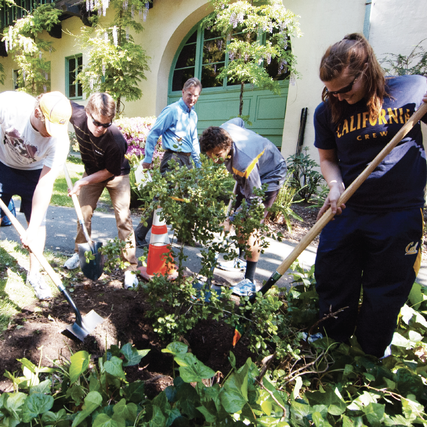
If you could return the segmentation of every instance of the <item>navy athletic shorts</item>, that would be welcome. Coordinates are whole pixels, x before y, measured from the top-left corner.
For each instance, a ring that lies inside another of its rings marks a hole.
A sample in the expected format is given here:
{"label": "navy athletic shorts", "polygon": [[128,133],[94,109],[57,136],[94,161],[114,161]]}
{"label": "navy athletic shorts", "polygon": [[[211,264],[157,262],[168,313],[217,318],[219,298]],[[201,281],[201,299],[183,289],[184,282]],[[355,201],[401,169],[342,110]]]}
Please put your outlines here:
{"label": "navy athletic shorts", "polygon": [[8,167],[0,161],[0,197],[7,206],[13,195],[17,195],[21,197],[21,203],[20,212],[24,213],[24,214],[28,223],[30,221],[32,206],[32,201],[34,192],[39,180],[42,169],[34,170],[21,170]]}

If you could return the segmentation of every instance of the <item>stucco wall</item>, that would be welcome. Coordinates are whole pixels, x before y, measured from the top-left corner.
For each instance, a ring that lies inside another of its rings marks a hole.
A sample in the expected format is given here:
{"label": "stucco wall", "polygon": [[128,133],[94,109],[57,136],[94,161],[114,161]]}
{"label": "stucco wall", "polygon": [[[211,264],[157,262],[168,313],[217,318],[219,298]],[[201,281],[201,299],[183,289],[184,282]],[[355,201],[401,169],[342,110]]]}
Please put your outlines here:
{"label": "stucco wall", "polygon": [[297,68],[301,78],[296,79],[294,85],[290,84],[285,119],[282,149],[282,153],[285,158],[295,153],[300,124],[301,108],[308,107],[308,113],[304,141],[304,147],[309,147],[311,157],[318,161],[318,154],[313,145],[314,139],[313,116],[316,106],[320,103],[323,86],[318,76],[318,72],[320,61],[327,47],[339,40],[347,34],[353,32],[362,32],[365,16],[365,0],[283,0],[283,4],[293,12],[300,16],[300,25],[303,36],[292,41],[293,52],[297,58]]}
{"label": "stucco wall", "polygon": [[[318,77],[318,69],[321,57],[328,46],[339,40],[345,35],[352,32],[363,32],[367,5],[371,3],[368,38],[379,60],[383,59],[386,53],[399,53],[407,56],[417,44],[427,37],[425,28],[427,17],[427,0],[411,0],[410,2],[398,0],[383,0],[371,1],[359,0],[282,0],[284,5],[300,16],[300,20],[303,37],[293,41],[293,50],[298,60],[298,69],[302,76],[297,80],[294,86],[290,85],[284,128],[282,151],[284,157],[294,154],[298,135],[301,111],[302,107],[308,107],[308,115],[304,141],[304,146],[309,147],[311,156],[318,162],[317,150],[313,147],[314,137],[314,131],[312,122],[314,110],[320,101],[321,91],[323,87]],[[427,39],[422,44],[427,50]]]}
{"label": "stucco wall", "polygon": [[427,50],[427,33],[426,29],[427,9],[427,0],[412,0],[408,1],[388,0],[372,1],[369,41],[372,45],[379,60],[383,58],[385,54],[389,53],[409,55],[413,49],[419,42],[423,41],[422,46]]}
{"label": "stucco wall", "polygon": [[165,0],[155,0],[153,8],[149,11],[145,25],[145,29],[141,36],[141,42],[150,58],[150,71],[146,74],[147,80],[142,83],[141,87],[144,94],[142,100],[134,103],[128,103],[126,112],[131,116],[136,115],[158,115],[167,104],[168,84],[173,58],[182,40],[193,27],[211,11],[207,0]]}

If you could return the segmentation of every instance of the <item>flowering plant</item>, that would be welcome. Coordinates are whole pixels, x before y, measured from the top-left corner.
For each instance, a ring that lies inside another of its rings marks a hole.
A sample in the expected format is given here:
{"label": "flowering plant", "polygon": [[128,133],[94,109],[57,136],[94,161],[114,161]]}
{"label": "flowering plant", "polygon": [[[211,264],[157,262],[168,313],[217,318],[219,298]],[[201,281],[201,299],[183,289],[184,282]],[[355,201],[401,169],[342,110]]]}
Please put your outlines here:
{"label": "flowering plant", "polygon": [[[145,192],[144,188],[139,186],[136,181],[135,172],[139,165],[145,157],[145,148],[147,137],[151,129],[155,122],[156,117],[152,116],[150,117],[145,117],[123,118],[115,120],[115,124],[119,129],[123,135],[128,145],[126,156],[129,162],[131,169],[129,176],[131,188],[131,207],[139,206]],[[154,150],[153,159],[153,163],[154,167],[158,167],[165,151],[162,150],[161,140],[161,136],[158,140]]]}
{"label": "flowering plant", "polygon": [[[145,145],[148,134],[156,120],[157,117],[151,116],[149,117],[143,117],[123,118],[119,119],[114,122],[123,135],[128,145],[127,153],[126,154],[128,158],[135,156],[142,160],[145,155]],[[161,147],[161,136],[155,148],[153,159],[164,156],[158,151]]]}

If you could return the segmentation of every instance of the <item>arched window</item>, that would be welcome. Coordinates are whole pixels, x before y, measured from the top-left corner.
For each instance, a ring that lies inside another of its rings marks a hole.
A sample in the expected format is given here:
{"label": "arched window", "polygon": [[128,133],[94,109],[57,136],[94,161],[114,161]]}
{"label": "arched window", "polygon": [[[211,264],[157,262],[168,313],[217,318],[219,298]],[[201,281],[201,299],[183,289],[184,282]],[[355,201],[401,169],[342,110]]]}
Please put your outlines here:
{"label": "arched window", "polygon": [[[226,41],[220,33],[209,29],[202,29],[200,25],[192,31],[189,37],[182,47],[180,52],[176,60],[172,81],[172,91],[180,91],[188,78],[192,77],[196,77],[201,80],[203,88],[212,88],[232,86],[234,83],[228,82],[226,78],[221,82],[216,78],[232,58],[227,57],[226,52]],[[285,80],[289,75],[284,64],[280,64],[276,59],[272,59],[268,65],[266,60],[264,64],[269,74],[274,80]],[[268,40],[273,39],[273,34],[269,33],[263,33],[258,36],[260,42],[264,43]],[[232,36],[235,38],[243,38],[243,33],[237,33]],[[254,35],[252,42],[257,41]]]}
{"label": "arched window", "polygon": [[[217,77],[221,71],[232,59],[226,55],[226,40],[218,33],[210,29],[203,29],[199,23],[189,33],[182,43],[175,56],[170,72],[169,83],[168,104],[177,101],[181,96],[182,87],[188,78],[195,77],[201,79],[203,91],[195,107],[198,117],[198,129],[199,135],[207,126],[218,126],[239,114],[240,85],[230,82],[225,78],[219,81]],[[263,65],[271,77],[280,82],[280,96],[268,90],[246,85],[244,93],[243,115],[248,116],[251,123],[247,127],[271,140],[275,144],[280,147],[282,143],[283,130],[289,81],[286,63],[279,64],[277,60],[272,59],[268,64],[265,60]],[[265,43],[268,39],[274,44],[274,34],[261,33],[251,41]],[[243,37],[243,34],[235,33],[233,37]]]}

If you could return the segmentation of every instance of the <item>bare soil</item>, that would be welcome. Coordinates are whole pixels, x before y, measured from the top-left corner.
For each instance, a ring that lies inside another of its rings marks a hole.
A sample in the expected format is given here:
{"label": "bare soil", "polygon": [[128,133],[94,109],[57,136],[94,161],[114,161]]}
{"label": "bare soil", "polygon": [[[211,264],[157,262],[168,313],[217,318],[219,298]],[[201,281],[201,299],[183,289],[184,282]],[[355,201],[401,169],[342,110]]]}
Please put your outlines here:
{"label": "bare soil", "polygon": [[[95,358],[102,356],[111,345],[123,345],[129,342],[135,345],[137,349],[151,349],[139,366],[127,368],[128,380],[142,379],[146,381],[147,393],[153,396],[172,383],[172,357],[161,352],[169,342],[162,342],[153,330],[150,320],[144,316],[147,308],[144,298],[144,291],[123,290],[123,278],[122,273],[106,277],[105,273],[95,283],[81,275],[80,283],[72,294],[73,300],[83,316],[93,310],[105,320],[82,342],[74,337],[66,328],[75,322],[75,315],[68,302],[61,296],[49,301],[39,302],[35,305],[24,308],[0,339],[0,391],[11,391],[11,382],[2,376],[7,371],[21,374],[18,359],[27,358],[37,365],[40,361],[42,366],[53,366],[53,360],[67,360],[75,352],[85,350]],[[202,322],[183,339],[197,357],[204,363],[213,369],[227,372],[229,350],[233,351],[239,363],[243,364],[250,355],[243,340],[233,349],[232,344],[233,330],[224,324],[209,322]],[[101,283],[107,278],[107,284]]]}
{"label": "bare soil", "polygon": [[[122,289],[123,273],[119,272],[108,276],[104,274],[96,282],[86,279],[81,272],[72,297],[83,316],[93,310],[105,319],[82,343],[65,329],[75,321],[75,314],[62,295],[50,301],[38,302],[33,306],[25,307],[0,337],[0,392],[12,390],[11,382],[3,375],[7,371],[21,375],[20,364],[17,359],[27,358],[37,365],[53,366],[53,360],[67,360],[75,351],[86,350],[95,358],[101,356],[112,344],[123,345],[129,342],[135,345],[138,350],[147,349],[152,350],[142,360],[139,366],[127,368],[128,381],[139,379],[145,380],[148,397],[153,397],[166,387],[172,383],[172,357],[161,352],[169,342],[162,342],[153,330],[150,320],[145,315],[147,309],[143,290],[134,291]],[[223,323],[204,321],[183,338],[197,358],[213,369],[226,374],[229,369],[228,357],[230,350],[234,352],[239,366],[251,355],[247,348],[244,336],[234,349],[232,345],[233,330]],[[277,231],[281,231],[287,239],[298,243],[316,221],[317,209],[297,203],[293,208],[304,220],[303,222],[292,220],[292,233],[281,224],[269,224]],[[316,239],[312,244],[318,244]]]}

